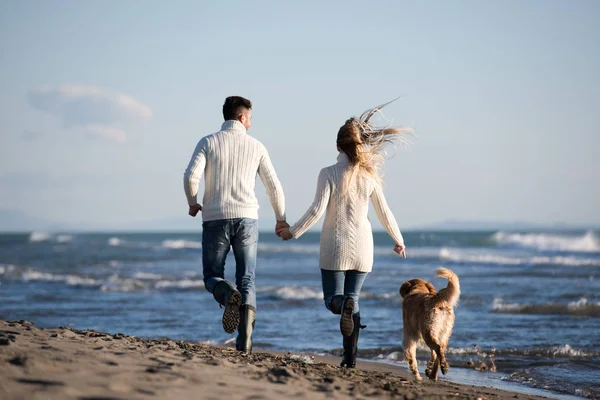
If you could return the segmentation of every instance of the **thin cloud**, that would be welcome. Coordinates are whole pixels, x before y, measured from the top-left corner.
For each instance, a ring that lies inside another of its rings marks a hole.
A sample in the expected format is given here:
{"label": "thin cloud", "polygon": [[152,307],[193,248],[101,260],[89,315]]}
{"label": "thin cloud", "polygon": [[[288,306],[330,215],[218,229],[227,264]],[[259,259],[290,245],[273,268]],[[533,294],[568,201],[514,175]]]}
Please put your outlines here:
{"label": "thin cloud", "polygon": [[27,95],[27,102],[32,108],[46,112],[60,119],[62,124],[65,129],[80,131],[92,137],[100,137],[114,141],[121,142],[126,140],[126,135],[122,127],[141,121],[152,119],[152,109],[130,96],[120,93],[107,91],[94,87],[71,85],[62,85],[57,87],[45,87],[30,91]]}

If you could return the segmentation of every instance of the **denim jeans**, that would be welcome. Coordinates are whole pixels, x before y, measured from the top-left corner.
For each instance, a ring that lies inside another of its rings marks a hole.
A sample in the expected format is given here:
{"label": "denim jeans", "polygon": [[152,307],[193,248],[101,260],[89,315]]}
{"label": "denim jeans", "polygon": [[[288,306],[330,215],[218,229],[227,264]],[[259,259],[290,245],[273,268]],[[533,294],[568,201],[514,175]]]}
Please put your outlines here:
{"label": "denim jeans", "polygon": [[203,275],[205,286],[208,291],[213,293],[216,285],[224,280],[225,264],[227,255],[232,247],[236,263],[236,272],[235,276],[237,289],[242,294],[242,303],[256,307],[255,276],[258,235],[258,221],[254,219],[242,218],[215,220],[203,222],[202,249]]}
{"label": "denim jeans", "polygon": [[361,288],[368,273],[353,270],[345,271],[337,271],[321,269],[322,284],[325,306],[330,310],[331,301],[333,296],[340,295],[348,296],[353,298],[355,303],[354,308],[354,314],[359,313],[359,299]]}

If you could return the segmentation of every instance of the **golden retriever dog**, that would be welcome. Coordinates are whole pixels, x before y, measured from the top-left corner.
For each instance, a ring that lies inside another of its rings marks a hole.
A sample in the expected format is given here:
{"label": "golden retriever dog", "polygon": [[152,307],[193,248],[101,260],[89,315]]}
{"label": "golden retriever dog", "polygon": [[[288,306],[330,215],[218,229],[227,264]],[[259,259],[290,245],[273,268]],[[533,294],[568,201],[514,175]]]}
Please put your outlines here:
{"label": "golden retriever dog", "polygon": [[443,374],[448,372],[449,366],[445,358],[445,353],[455,320],[454,309],[457,305],[460,294],[459,279],[453,271],[440,267],[436,272],[436,276],[448,279],[448,286],[438,292],[431,283],[421,279],[413,279],[403,283],[398,291],[403,299],[402,305],[403,317],[403,341],[405,359],[408,363],[411,371],[417,380],[422,380],[418,371],[416,357],[416,349],[419,341],[423,341],[431,349],[431,357],[426,369],[426,376],[433,380],[437,380],[440,366]]}

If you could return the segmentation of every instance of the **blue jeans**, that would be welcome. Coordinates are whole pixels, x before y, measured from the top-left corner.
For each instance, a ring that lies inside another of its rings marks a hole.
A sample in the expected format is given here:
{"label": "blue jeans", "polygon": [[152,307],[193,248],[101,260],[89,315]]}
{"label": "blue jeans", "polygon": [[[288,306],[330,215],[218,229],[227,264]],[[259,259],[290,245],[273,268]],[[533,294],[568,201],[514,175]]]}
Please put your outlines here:
{"label": "blue jeans", "polygon": [[236,263],[236,286],[242,297],[242,303],[256,307],[255,276],[258,235],[258,221],[254,219],[242,218],[215,220],[203,222],[202,249],[203,275],[205,286],[208,291],[213,293],[216,285],[224,280],[225,264],[227,255],[232,247]]}
{"label": "blue jeans", "polygon": [[331,310],[331,303],[333,296],[340,295],[352,297],[354,301],[354,313],[359,314],[359,299],[361,288],[368,273],[353,270],[345,271],[337,271],[321,269],[322,285],[325,304],[326,308]]}

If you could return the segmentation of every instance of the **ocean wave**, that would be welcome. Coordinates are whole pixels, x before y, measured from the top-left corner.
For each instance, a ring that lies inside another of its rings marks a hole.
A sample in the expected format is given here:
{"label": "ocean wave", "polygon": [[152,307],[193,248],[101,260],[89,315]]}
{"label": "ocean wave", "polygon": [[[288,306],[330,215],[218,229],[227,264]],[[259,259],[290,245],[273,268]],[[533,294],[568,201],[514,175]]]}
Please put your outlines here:
{"label": "ocean wave", "polygon": [[71,235],[63,234],[60,235],[56,236],[55,240],[59,243],[71,243],[73,239],[73,238]]}
{"label": "ocean wave", "polygon": [[584,234],[579,236],[544,233],[511,233],[500,231],[492,235],[492,240],[498,244],[503,245],[512,245],[544,251],[550,251],[589,252],[600,252],[600,241],[596,236],[593,231],[588,231]]}
{"label": "ocean wave", "polygon": [[163,276],[158,274],[143,272],[136,272],[133,277],[136,279],[145,280],[159,280],[163,278]]}
{"label": "ocean wave", "polygon": [[268,293],[277,298],[285,300],[299,300],[320,299],[324,298],[322,292],[309,287],[297,286],[271,286],[258,289],[256,293]]}
{"label": "ocean wave", "polygon": [[84,276],[75,275],[69,274],[64,275],[62,274],[56,274],[46,273],[38,271],[29,270],[21,273],[21,279],[24,281],[40,281],[63,282],[71,286],[94,286],[102,284],[98,280]]}
{"label": "ocean wave", "polygon": [[[54,274],[30,269],[20,274],[20,279],[25,282],[36,281],[40,281],[60,283],[72,286],[79,286],[96,287],[100,290],[106,292],[134,292],[150,290],[155,290],[159,291],[168,290],[186,290],[203,288],[205,283],[201,280],[185,278],[183,279],[168,279],[161,275],[143,272],[137,272],[131,277],[123,277],[118,274],[114,274],[104,279],[96,279],[85,275],[65,274]],[[12,271],[11,266],[0,265],[0,275]]]}
{"label": "ocean wave", "polygon": [[201,243],[202,242],[179,239],[177,240],[164,240],[162,243],[162,247],[170,249],[183,249],[187,248],[198,249],[203,248]]}
{"label": "ocean wave", "polygon": [[182,279],[184,280],[170,281],[164,280],[156,282],[154,286],[157,289],[191,289],[204,288],[204,284],[203,280],[198,280]]}
{"label": "ocean wave", "polygon": [[464,250],[441,248],[438,253],[440,261],[446,261],[460,263],[493,264],[502,265],[545,265],[568,266],[600,266],[600,259],[590,258],[582,258],[575,256],[544,256],[522,257],[514,257],[490,253],[481,253],[479,250],[476,254]]}
{"label": "ocean wave", "polygon": [[122,244],[122,240],[117,237],[112,237],[108,239],[108,245],[116,247],[121,245]]}
{"label": "ocean wave", "polygon": [[540,304],[531,304],[509,303],[504,302],[501,298],[495,298],[492,307],[492,311],[497,313],[514,314],[528,314],[535,315],[539,314],[544,315],[552,314],[559,315],[589,316],[594,317],[600,317],[600,303],[589,302],[585,297],[575,302],[571,302],[567,304],[552,303]]}
{"label": "ocean wave", "polygon": [[50,240],[51,236],[51,235],[45,232],[31,232],[29,236],[29,242],[41,242]]}
{"label": "ocean wave", "polygon": [[113,274],[101,285],[100,290],[104,292],[131,292],[142,291],[148,289],[149,285],[147,282],[136,279],[122,277],[117,274]]}
{"label": "ocean wave", "polygon": [[8,274],[14,271],[16,267],[14,265],[10,264],[0,264],[0,275]]}
{"label": "ocean wave", "polygon": [[[457,348],[449,347],[446,351],[446,355],[463,356],[467,358],[488,356],[492,354],[495,358],[522,356],[522,357],[561,358],[594,358],[600,356],[600,351],[596,350],[586,350],[574,348],[568,344],[531,348],[518,349],[516,348],[494,349],[483,349],[477,345],[473,346],[461,348]],[[374,359],[392,361],[404,361],[404,355],[403,357],[404,350],[402,346],[387,348],[359,349],[359,357],[367,359]],[[418,353],[422,358],[431,353],[429,349],[421,343],[418,347]]]}

